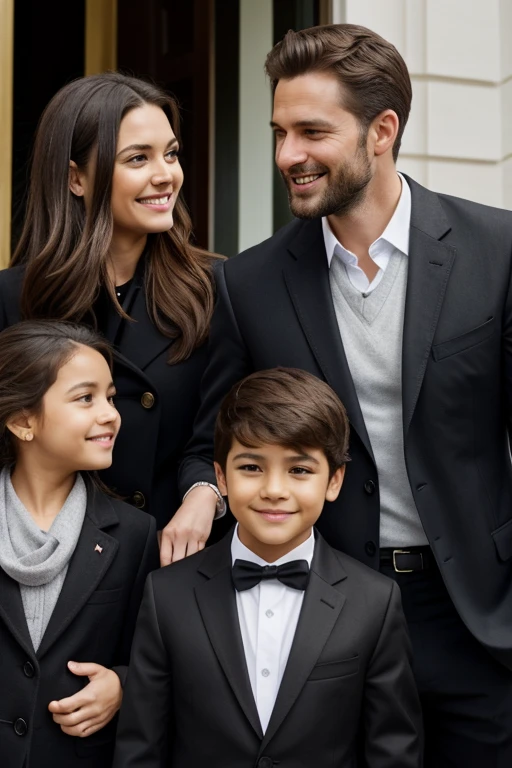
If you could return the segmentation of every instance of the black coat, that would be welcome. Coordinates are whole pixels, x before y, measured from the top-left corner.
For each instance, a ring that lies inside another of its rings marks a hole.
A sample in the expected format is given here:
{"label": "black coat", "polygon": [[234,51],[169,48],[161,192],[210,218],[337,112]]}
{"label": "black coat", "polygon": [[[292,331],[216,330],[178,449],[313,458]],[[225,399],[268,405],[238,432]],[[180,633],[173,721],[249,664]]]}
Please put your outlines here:
{"label": "black coat", "polygon": [[[141,275],[136,275],[127,300],[131,305],[130,314],[134,322],[124,321],[112,310],[104,333],[108,339],[116,344],[114,379],[117,391],[115,402],[122,419],[121,430],[115,444],[112,467],[100,473],[103,480],[128,502],[150,513],[156,518],[158,530],[165,526],[181,503],[177,481],[178,468],[186,444],[191,435],[193,422],[199,406],[199,386],[207,360],[207,345],[197,348],[185,362],[171,365],[167,363],[172,340],[162,335],[148,316]],[[20,320],[20,297],[23,274],[22,266],[0,271],[0,331]],[[211,468],[206,477],[211,482],[216,482]]]}
{"label": "black coat", "polygon": [[[137,625],[119,724],[114,768],[270,768],[274,765],[284,768],[419,768],[421,761],[421,713],[410,664],[410,647],[397,585],[390,580],[329,547],[321,537],[317,537],[311,572],[289,658],[268,727],[263,736],[248,676],[231,574],[231,534],[216,545],[149,576]],[[364,760],[355,757],[363,748]],[[359,741],[364,730],[364,747]]]}
{"label": "black coat", "polygon": [[[2,768],[71,768],[111,768],[112,756],[117,716],[103,730],[83,739],[66,735],[54,721],[47,707],[49,702],[73,695],[87,684],[88,678],[73,675],[66,667],[68,660],[97,663],[115,669],[124,683],[136,619],[146,577],[151,570],[158,567],[158,552],[154,519],[122,502],[112,499],[88,485],[87,510],[79,540],[70,562],[63,587],[37,653],[33,649],[24,613],[19,585],[0,569],[0,764]],[[102,548],[101,554],[95,549],[97,544]]]}
{"label": "black coat", "polygon": [[[512,213],[431,192],[410,180],[412,207],[402,358],[403,431],[406,466],[415,503],[447,588],[462,619],[474,636],[512,670],[512,470],[508,441],[512,412]],[[208,472],[212,454],[213,423],[220,401],[233,383],[253,371],[281,365],[305,369],[329,382],[346,406],[351,424],[350,461],[338,501],[327,504],[317,526],[329,543],[377,569],[379,561],[379,481],[372,450],[343,347],[343,329],[339,329],[329,285],[329,273],[320,219],[293,222],[267,241],[225,263],[218,277],[218,299],[211,330],[211,358],[203,382],[205,396],[181,475],[184,489]]]}

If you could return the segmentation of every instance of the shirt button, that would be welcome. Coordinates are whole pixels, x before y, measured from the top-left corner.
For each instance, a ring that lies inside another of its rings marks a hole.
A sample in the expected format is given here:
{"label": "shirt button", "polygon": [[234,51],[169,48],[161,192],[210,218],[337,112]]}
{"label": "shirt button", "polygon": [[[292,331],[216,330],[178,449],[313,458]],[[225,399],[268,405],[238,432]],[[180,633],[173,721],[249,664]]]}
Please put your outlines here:
{"label": "shirt button", "polygon": [[270,675],[270,671],[268,669],[264,668],[261,672],[261,673],[263,677],[268,677]]}
{"label": "shirt button", "polygon": [[268,618],[269,618],[273,617],[274,613],[271,609],[268,609],[265,614]]}

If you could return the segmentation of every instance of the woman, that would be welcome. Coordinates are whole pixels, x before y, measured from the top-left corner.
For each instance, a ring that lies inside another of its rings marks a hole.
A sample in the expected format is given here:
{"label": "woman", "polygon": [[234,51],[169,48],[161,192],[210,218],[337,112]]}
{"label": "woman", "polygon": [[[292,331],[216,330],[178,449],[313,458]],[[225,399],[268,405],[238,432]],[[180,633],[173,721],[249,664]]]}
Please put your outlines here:
{"label": "woman", "polygon": [[[46,107],[36,134],[26,220],[10,269],[0,272],[0,329],[23,319],[69,320],[94,326],[113,344],[116,351],[114,374],[118,395],[116,400],[124,425],[115,449],[113,467],[103,473],[103,480],[124,499],[155,516],[158,529],[162,529],[179,506],[176,471],[198,406],[200,378],[206,363],[206,342],[214,301],[212,269],[215,257],[191,244],[191,223],[179,193],[184,178],[179,161],[179,115],[176,103],[161,90],[141,80],[112,72],[79,79],[63,87]],[[211,526],[211,509],[216,490],[207,486],[194,488],[176,519],[167,527],[165,563],[203,547]]]}
{"label": "woman", "polygon": [[110,368],[111,351],[106,341],[84,326],[39,321],[18,324],[0,334],[0,759],[1,766],[111,768],[116,722],[136,619],[146,577],[159,564],[155,521],[149,516],[103,493],[95,481],[94,472],[109,466],[121,419],[113,403],[115,392]]}

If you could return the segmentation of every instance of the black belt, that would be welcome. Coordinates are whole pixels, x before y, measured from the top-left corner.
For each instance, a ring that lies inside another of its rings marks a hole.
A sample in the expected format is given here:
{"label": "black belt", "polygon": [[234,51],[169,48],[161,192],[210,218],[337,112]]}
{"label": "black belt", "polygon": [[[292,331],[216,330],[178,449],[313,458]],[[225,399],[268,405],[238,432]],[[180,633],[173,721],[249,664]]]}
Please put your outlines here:
{"label": "black belt", "polygon": [[380,566],[389,567],[393,568],[398,573],[403,573],[426,570],[432,567],[433,561],[433,557],[432,552],[429,546],[413,547],[396,549],[392,548],[380,548]]}

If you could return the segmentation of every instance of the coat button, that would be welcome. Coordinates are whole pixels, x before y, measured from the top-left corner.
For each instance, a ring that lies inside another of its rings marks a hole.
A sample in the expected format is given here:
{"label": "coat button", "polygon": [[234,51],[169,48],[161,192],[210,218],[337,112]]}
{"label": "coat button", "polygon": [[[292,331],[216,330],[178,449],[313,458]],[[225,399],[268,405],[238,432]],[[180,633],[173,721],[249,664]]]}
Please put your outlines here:
{"label": "coat button", "polygon": [[273,768],[273,763],[274,765],[272,758],[271,758],[267,756],[262,756],[258,762],[258,768]]}
{"label": "coat button", "polygon": [[13,727],[15,734],[19,736],[23,736],[27,733],[28,729],[27,723],[23,718],[19,718],[14,722]]}
{"label": "coat button", "polygon": [[372,495],[375,491],[376,487],[375,483],[373,480],[369,479],[364,482],[364,486],[363,486],[365,491],[368,495]]}
{"label": "coat button", "polygon": [[151,409],[154,405],[155,403],[155,399],[154,395],[150,392],[145,392],[141,397],[141,403],[143,407],[147,409]]}
{"label": "coat button", "polygon": [[133,493],[132,499],[134,506],[140,509],[144,508],[146,501],[144,496],[142,492],[138,491],[137,491]]}
{"label": "coat button", "polygon": [[23,672],[26,677],[31,678],[34,676],[35,672],[34,666],[33,665],[30,661],[26,661],[23,666]]}
{"label": "coat button", "polygon": [[365,551],[368,556],[373,557],[376,553],[377,549],[376,544],[372,541],[367,541],[365,545]]}

